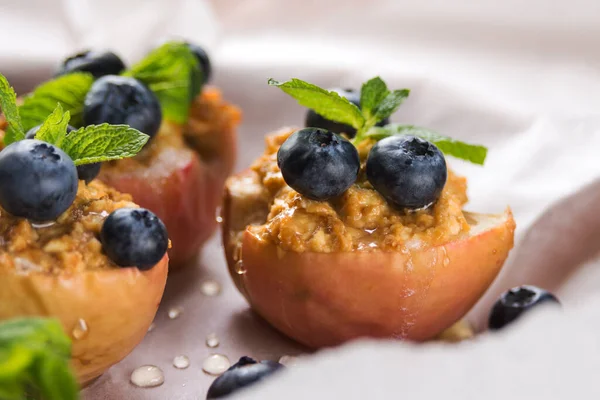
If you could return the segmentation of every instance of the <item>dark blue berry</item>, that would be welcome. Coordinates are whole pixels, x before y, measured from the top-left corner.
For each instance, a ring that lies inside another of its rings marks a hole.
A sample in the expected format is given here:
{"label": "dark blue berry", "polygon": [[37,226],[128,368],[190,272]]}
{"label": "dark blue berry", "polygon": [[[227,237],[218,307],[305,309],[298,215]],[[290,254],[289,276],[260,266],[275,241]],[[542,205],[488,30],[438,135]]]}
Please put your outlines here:
{"label": "dark blue berry", "polygon": [[369,154],[366,165],[367,178],[374,188],[390,203],[399,208],[417,209],[428,206],[438,199],[446,182],[447,176],[447,168],[444,156],[438,148],[430,142],[414,136],[391,136],[380,141],[374,145]]}
{"label": "dark blue berry", "polygon": [[[98,175],[101,167],[101,163],[95,163],[91,164],[87,164],[81,165],[76,167],[79,180],[84,180],[88,185]],[[30,129],[26,134],[25,139],[34,139],[41,126],[41,124]],[[76,129],[69,124],[67,127],[67,134]]]}
{"label": "dark blue berry", "polygon": [[141,270],[148,270],[160,261],[168,249],[168,236],[166,228],[162,221],[154,214],[148,210],[141,208],[122,208],[114,211],[105,219],[100,235],[103,249],[109,258],[118,265],[124,267],[136,266]]}
{"label": "dark blue berry", "polygon": [[92,163],[90,164],[86,164],[80,165],[76,167],[78,175],[78,179],[85,181],[86,184],[88,184],[97,177],[100,171],[101,167],[101,163]]}
{"label": "dark blue berry", "polygon": [[341,195],[356,181],[360,166],[360,159],[356,148],[346,139],[332,132],[316,128],[305,128],[290,135],[279,149],[277,156],[278,164],[286,183],[296,191],[313,200],[326,200]]}
{"label": "dark blue berry", "polygon": [[207,395],[207,400],[223,398],[243,388],[251,385],[280,370],[284,368],[283,365],[273,361],[264,361],[258,362],[251,358],[244,356],[235,364],[231,367],[223,374],[214,380],[209,389]]}
{"label": "dark blue berry", "polygon": [[97,78],[107,75],[118,75],[125,69],[125,65],[121,59],[115,54],[107,51],[103,52],[89,51],[83,51],[67,58],[63,62],[59,67],[55,75],[57,76],[73,72],[89,72],[96,78]]}
{"label": "dark blue berry", "polygon": [[208,55],[206,51],[201,47],[195,44],[191,43],[186,43],[191,52],[193,53],[197,60],[202,74],[201,84],[204,84],[210,81],[212,74],[212,68],[210,60]]}
{"label": "dark blue berry", "polygon": [[158,132],[162,118],[160,105],[154,93],[135,78],[109,75],[98,79],[92,86],[85,99],[83,114],[84,125],[96,125],[104,123],[115,124],[126,124],[152,137]]}
{"label": "dark blue berry", "polygon": [[[356,129],[348,125],[326,119],[311,109],[306,112],[305,125],[307,127],[315,127],[325,129],[339,134],[344,133],[349,137],[352,138],[356,135]],[[335,88],[329,90],[334,91],[343,97],[347,98],[352,103],[360,108],[360,95],[352,89],[339,89]],[[386,118],[378,123],[377,126],[383,126],[389,124],[389,118]]]}
{"label": "dark blue berry", "polygon": [[513,322],[526,312],[535,307],[541,304],[560,306],[560,304],[557,298],[547,291],[534,286],[525,285],[513,288],[503,293],[494,305],[491,311],[489,319],[489,330],[498,330]]}
{"label": "dark blue berry", "polygon": [[9,213],[15,216],[41,222],[54,220],[70,207],[76,197],[78,185],[77,172],[73,161],[60,149],[50,144],[38,140],[26,139],[13,143],[0,152],[0,205]]}
{"label": "dark blue berry", "polygon": [[186,42],[185,44],[195,57],[198,62],[199,71],[194,71],[190,77],[191,85],[190,101],[193,101],[196,96],[200,93],[203,85],[208,82],[211,77],[212,71],[210,60],[205,50],[198,45]]}

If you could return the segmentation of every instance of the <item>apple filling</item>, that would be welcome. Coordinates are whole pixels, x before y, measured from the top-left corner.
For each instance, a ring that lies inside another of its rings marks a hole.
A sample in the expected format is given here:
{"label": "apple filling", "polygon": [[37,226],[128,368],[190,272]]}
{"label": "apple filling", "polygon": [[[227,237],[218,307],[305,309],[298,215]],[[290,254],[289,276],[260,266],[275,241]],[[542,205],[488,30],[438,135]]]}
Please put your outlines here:
{"label": "apple filling", "polygon": [[54,274],[82,272],[88,270],[96,270],[118,268],[102,251],[102,245],[98,238],[105,218],[114,210],[126,207],[137,207],[132,201],[129,195],[122,194],[98,181],[94,181],[87,185],[80,181],[76,199],[68,210],[55,221],[44,223],[35,223],[22,218],[16,218],[0,209],[0,269],[25,274],[32,272],[41,272]]}
{"label": "apple filling", "polygon": [[388,203],[371,185],[366,178],[363,168],[373,141],[363,141],[358,147],[361,163],[361,170],[357,181],[341,196],[331,201],[314,201],[303,196],[286,185],[277,163],[277,149],[294,130],[286,129],[266,137],[266,151],[252,166],[244,181],[234,185],[243,193],[253,193],[252,212],[243,211],[244,217],[253,233],[262,239],[278,245],[282,250],[298,252],[382,251],[400,251],[428,245],[436,245],[446,243],[469,232],[470,226],[462,207],[467,202],[466,179],[449,171],[447,181],[440,198],[436,203],[424,209],[413,211],[398,210]]}

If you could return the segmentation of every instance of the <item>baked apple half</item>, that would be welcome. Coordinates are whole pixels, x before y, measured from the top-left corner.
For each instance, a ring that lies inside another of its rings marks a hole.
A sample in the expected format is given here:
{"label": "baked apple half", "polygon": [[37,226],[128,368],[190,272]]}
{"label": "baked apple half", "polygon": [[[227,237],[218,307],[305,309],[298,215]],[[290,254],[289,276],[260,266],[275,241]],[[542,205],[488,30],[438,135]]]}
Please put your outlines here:
{"label": "baked apple half", "polygon": [[131,194],[136,202],[156,213],[164,222],[167,227],[172,244],[169,254],[173,268],[178,268],[197,254],[202,245],[212,234],[216,228],[216,213],[220,203],[225,180],[233,168],[236,154],[236,129],[241,117],[240,109],[223,101],[220,91],[214,87],[204,87],[202,93],[192,102],[188,124],[178,124],[164,120],[158,133],[142,152],[136,157],[103,164],[98,178],[116,189]]}
{"label": "baked apple half", "polygon": [[362,166],[357,180],[339,196],[327,201],[313,200],[299,193],[286,184],[277,161],[277,152],[295,130],[284,130],[267,138],[267,151],[250,169],[229,178],[226,183],[223,217],[223,241],[230,273],[237,287],[257,313],[286,335],[312,348],[336,345],[358,337],[398,338],[420,341],[432,339],[461,319],[487,289],[500,270],[513,244],[514,222],[510,210],[498,215],[484,215],[461,210],[467,199],[465,179],[450,172],[439,198],[429,208],[408,212],[395,208],[370,184],[364,172],[367,157],[374,144],[369,140],[358,146]]}
{"label": "baked apple half", "polygon": [[126,125],[89,126],[78,130],[68,129],[69,115],[59,104],[37,129],[35,139],[27,138],[16,105],[16,96],[4,77],[0,74],[0,97],[5,119],[0,124],[0,138],[6,145],[0,152],[0,320],[32,316],[57,318],[72,341],[72,363],[80,383],[85,385],[130,353],[145,335],[159,306],[167,279],[169,239],[165,225],[154,213],[133,203],[130,195],[123,194],[97,180],[87,182],[81,175],[81,168],[106,160],[131,157],[138,153],[148,140],[148,136]]}

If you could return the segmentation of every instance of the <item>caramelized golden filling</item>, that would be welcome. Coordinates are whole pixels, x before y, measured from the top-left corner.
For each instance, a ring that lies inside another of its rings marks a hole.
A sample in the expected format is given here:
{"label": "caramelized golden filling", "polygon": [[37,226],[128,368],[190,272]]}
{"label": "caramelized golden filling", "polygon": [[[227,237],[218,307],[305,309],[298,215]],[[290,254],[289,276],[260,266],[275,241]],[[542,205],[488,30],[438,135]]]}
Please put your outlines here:
{"label": "caramelized golden filling", "polygon": [[275,243],[285,250],[300,252],[308,251],[317,252],[385,250],[394,251],[426,245],[445,243],[469,231],[469,225],[461,209],[467,201],[466,188],[466,179],[449,171],[447,181],[440,198],[435,204],[425,209],[415,211],[399,210],[390,205],[371,185],[366,178],[365,163],[370,149],[374,145],[374,141],[363,141],[358,147],[361,160],[361,170],[357,182],[338,198],[326,202],[310,200],[287,186],[277,165],[276,155],[279,147],[294,130],[286,129],[266,137],[266,151],[251,167],[257,175],[262,187],[262,196],[268,206],[268,215],[264,224],[251,227],[253,233],[265,240]]}
{"label": "caramelized golden filling", "polygon": [[102,251],[102,246],[98,238],[105,218],[114,210],[125,207],[137,207],[131,200],[130,196],[118,192],[96,180],[87,185],[80,180],[77,196],[71,207],[55,221],[45,224],[37,224],[21,218],[13,217],[0,208],[0,269],[19,273],[42,272],[55,274],[114,268],[118,268]]}

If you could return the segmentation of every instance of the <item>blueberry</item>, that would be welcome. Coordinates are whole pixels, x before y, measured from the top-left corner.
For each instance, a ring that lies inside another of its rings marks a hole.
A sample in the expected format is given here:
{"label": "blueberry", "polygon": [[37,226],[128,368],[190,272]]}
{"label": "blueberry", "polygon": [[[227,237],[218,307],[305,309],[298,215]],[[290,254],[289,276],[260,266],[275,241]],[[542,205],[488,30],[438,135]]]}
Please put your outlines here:
{"label": "blueberry", "polygon": [[[88,185],[98,175],[101,167],[101,163],[94,163],[92,164],[87,164],[81,165],[76,167],[78,175],[78,180],[84,180]],[[26,134],[25,139],[34,139],[41,126],[41,124],[30,129]],[[67,127],[67,134],[76,129],[69,124]]]}
{"label": "blueberry", "polygon": [[89,51],[84,51],[66,58],[59,67],[55,75],[57,76],[73,72],[89,72],[96,78],[97,78],[107,75],[118,75],[125,69],[125,65],[121,59],[115,54],[107,51],[103,52]]}
{"label": "blueberry", "polygon": [[560,305],[558,299],[553,295],[547,291],[534,286],[523,285],[518,287],[513,288],[503,293],[494,305],[491,311],[489,319],[489,330],[499,330],[512,322],[529,310],[540,304],[555,305]]}
{"label": "blueberry", "polygon": [[366,165],[366,174],[369,181],[376,190],[390,203],[399,208],[417,209],[425,207],[433,203],[439,198],[447,178],[447,169],[445,159],[440,150],[430,142],[414,136],[391,136],[380,141],[374,145],[369,154]]}
{"label": "blueberry", "polygon": [[[321,116],[311,109],[306,112],[305,125],[307,127],[315,127],[325,129],[339,134],[344,132],[348,137],[353,138],[356,134],[356,129],[348,125],[329,120]],[[347,98],[352,103],[360,108],[360,95],[352,89],[341,89],[335,88],[329,90],[334,91],[343,97]],[[386,118],[378,123],[377,126],[383,126],[389,124],[389,118]]]}
{"label": "blueberry", "polygon": [[212,69],[209,57],[205,50],[201,47],[197,45],[192,43],[186,42],[185,44],[195,57],[198,62],[199,67],[200,71],[193,73],[190,78],[191,82],[192,91],[190,97],[190,102],[200,93],[202,86],[210,80],[212,72]]}
{"label": "blueberry", "polygon": [[207,395],[207,400],[223,398],[237,391],[242,388],[249,386],[278,371],[284,368],[283,365],[273,361],[264,361],[258,362],[249,357],[244,356],[235,364],[231,367],[223,374],[214,380],[209,389]]}
{"label": "blueberry", "polygon": [[86,125],[106,123],[113,124],[126,124],[152,137],[158,132],[161,123],[162,115],[160,105],[154,93],[134,78],[109,75],[99,79],[93,84],[84,101],[83,119]]}
{"label": "blueberry", "polygon": [[189,49],[194,55],[198,61],[200,69],[202,73],[202,77],[201,84],[204,84],[210,81],[212,74],[212,68],[210,60],[208,55],[206,51],[201,47],[195,44],[187,42],[186,44]]}
{"label": "blueberry", "polygon": [[101,163],[92,163],[90,164],[86,164],[80,165],[76,167],[78,175],[78,180],[84,180],[86,184],[88,184],[97,177],[100,171],[101,167]]}
{"label": "blueberry", "polygon": [[136,266],[141,270],[148,270],[160,261],[168,249],[168,236],[166,228],[162,221],[154,214],[148,210],[141,208],[122,208],[114,211],[105,220],[101,230],[100,237],[104,251],[110,259],[118,265],[124,267]]}
{"label": "blueberry", "polygon": [[317,128],[305,128],[290,135],[280,148],[277,155],[278,164],[286,183],[298,192],[307,197],[314,200],[324,200],[341,195],[356,181],[360,166],[360,159],[356,148],[346,139],[332,132]]}
{"label": "blueberry", "polygon": [[50,144],[38,140],[26,139],[13,143],[0,152],[0,205],[9,213],[15,216],[41,222],[54,220],[67,210],[76,197],[78,185],[77,172],[73,161],[60,149]]}

